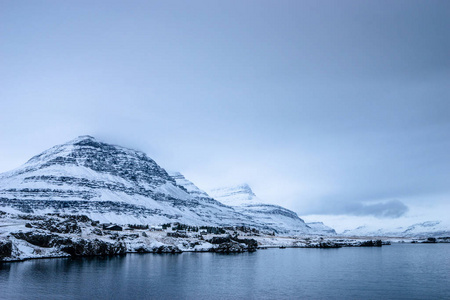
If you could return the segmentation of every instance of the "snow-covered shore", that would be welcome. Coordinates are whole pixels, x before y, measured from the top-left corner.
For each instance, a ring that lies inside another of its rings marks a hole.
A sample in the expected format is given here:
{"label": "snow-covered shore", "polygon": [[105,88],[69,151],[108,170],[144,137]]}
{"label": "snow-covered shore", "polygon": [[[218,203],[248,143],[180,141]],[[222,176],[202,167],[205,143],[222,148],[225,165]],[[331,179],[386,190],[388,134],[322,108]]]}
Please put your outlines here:
{"label": "snow-covered shore", "polygon": [[365,246],[381,246],[389,243],[385,241],[364,238],[308,237],[293,236],[289,237],[262,234],[255,230],[248,230],[244,228],[218,228],[218,232],[188,226],[186,230],[180,230],[181,223],[167,224],[163,227],[151,228],[136,228],[106,227],[82,215],[71,215],[49,214],[41,216],[33,215],[19,215],[0,212],[0,261],[20,261],[30,259],[60,257],[105,255],[120,255],[128,253],[163,253],[206,252],[235,253],[256,251],[257,248],[279,247],[324,248],[354,247]]}

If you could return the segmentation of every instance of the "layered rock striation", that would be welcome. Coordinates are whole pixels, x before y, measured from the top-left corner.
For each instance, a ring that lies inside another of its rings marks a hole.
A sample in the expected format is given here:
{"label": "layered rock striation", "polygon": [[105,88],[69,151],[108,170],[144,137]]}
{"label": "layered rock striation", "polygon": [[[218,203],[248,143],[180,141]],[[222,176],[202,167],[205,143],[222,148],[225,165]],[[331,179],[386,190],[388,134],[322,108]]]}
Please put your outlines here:
{"label": "layered rock striation", "polygon": [[67,143],[53,147],[32,158],[20,168],[0,175],[0,209],[15,213],[24,213],[41,214],[49,212],[84,214],[96,220],[121,224],[134,223],[157,224],[178,221],[188,224],[240,225],[262,227],[251,219],[238,213],[233,209],[205,195],[193,195],[184,187],[180,185],[161,167],[144,153],[122,147],[101,142],[90,136],[82,136]]}

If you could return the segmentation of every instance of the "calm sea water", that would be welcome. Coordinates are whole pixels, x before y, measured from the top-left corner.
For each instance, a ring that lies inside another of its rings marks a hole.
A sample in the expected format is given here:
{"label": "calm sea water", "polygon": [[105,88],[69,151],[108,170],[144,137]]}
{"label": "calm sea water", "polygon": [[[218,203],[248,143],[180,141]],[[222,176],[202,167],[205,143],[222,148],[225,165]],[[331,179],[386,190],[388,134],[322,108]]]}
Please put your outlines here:
{"label": "calm sea water", "polygon": [[178,255],[135,254],[122,257],[70,259],[46,259],[14,263],[0,264],[0,299],[7,299],[273,299],[419,299],[450,299],[450,244],[425,244],[419,245],[397,244],[380,248],[304,249],[276,249],[260,250],[255,253],[228,255],[208,253],[185,253]]}

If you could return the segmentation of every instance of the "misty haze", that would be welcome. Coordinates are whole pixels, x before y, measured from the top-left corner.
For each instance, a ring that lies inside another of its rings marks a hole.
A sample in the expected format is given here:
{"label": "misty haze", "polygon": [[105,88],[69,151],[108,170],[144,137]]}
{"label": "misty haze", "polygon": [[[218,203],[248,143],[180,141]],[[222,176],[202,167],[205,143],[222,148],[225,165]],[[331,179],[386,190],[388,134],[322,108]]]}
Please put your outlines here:
{"label": "misty haze", "polygon": [[450,190],[450,3],[446,1],[225,1],[4,1],[0,1],[0,272],[0,299],[148,299],[225,299],[360,298],[416,299],[449,297]]}

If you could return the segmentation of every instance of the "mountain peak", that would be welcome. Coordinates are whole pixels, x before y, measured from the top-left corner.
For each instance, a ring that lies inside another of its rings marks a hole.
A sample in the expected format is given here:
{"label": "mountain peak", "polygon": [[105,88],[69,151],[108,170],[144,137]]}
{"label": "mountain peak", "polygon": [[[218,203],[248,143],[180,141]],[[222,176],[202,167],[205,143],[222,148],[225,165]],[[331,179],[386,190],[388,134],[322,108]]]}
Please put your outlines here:
{"label": "mountain peak", "polygon": [[254,197],[256,197],[256,196],[249,185],[245,183],[237,185],[222,187],[211,190],[212,195],[213,194],[217,196],[215,197],[222,197],[234,195],[239,195],[248,197],[248,200],[250,200]]}
{"label": "mountain peak", "polygon": [[56,147],[64,145],[73,145],[77,144],[81,142],[89,142],[87,141],[94,142],[98,142],[95,137],[88,135],[81,135],[63,144],[55,146]]}
{"label": "mountain peak", "polygon": [[236,192],[241,192],[239,193],[247,194],[254,197],[256,196],[249,185],[246,183],[242,184],[241,184],[235,187]]}
{"label": "mountain peak", "polygon": [[251,201],[257,199],[256,196],[248,184],[244,183],[239,185],[219,188],[213,189],[207,193],[217,200],[225,202],[225,204],[232,205],[239,203]]}
{"label": "mountain peak", "polygon": [[73,140],[96,140],[93,136],[87,135],[81,135],[79,136],[75,139]]}
{"label": "mountain peak", "polygon": [[93,171],[99,174],[109,175],[121,177],[122,179],[157,186],[165,182],[176,183],[164,170],[143,152],[102,142],[89,135],[83,135],[63,144],[57,145],[33,157],[21,168],[15,171],[14,174],[40,170],[54,170],[58,169],[65,170],[68,168],[77,168],[78,172],[84,173]]}
{"label": "mountain peak", "polygon": [[71,145],[86,146],[91,146],[98,147],[102,145],[112,147],[120,147],[111,144],[105,143],[99,141],[95,138],[91,136],[87,135],[81,135],[83,136],[78,136],[78,137],[66,143],[67,144]]}

